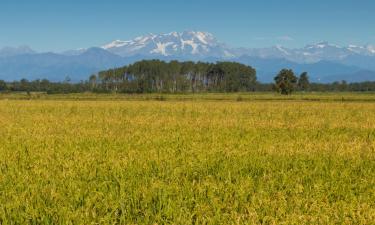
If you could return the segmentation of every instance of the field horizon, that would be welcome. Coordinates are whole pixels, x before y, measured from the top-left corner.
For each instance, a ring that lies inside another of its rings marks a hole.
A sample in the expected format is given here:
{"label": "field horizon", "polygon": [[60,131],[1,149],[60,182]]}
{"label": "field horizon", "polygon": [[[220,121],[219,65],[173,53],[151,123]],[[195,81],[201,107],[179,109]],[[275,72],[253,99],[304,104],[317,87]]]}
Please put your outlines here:
{"label": "field horizon", "polygon": [[223,93],[191,95],[146,94],[138,95],[106,94],[84,94],[50,95],[39,93],[0,94],[0,171],[0,223],[5,224],[86,224],[90,223],[109,224],[327,224],[371,224],[375,219],[375,162],[375,98],[373,94],[333,93],[296,94],[286,97],[271,93],[243,93],[227,94]]}
{"label": "field horizon", "polygon": [[211,0],[167,1],[121,1],[117,0],[97,1],[72,0],[56,1],[4,1],[0,2],[0,157],[0,225],[27,224],[33,225],[72,224],[221,225],[332,224],[375,225],[375,0],[335,0],[323,1],[273,0],[251,1],[238,0],[224,1]]}

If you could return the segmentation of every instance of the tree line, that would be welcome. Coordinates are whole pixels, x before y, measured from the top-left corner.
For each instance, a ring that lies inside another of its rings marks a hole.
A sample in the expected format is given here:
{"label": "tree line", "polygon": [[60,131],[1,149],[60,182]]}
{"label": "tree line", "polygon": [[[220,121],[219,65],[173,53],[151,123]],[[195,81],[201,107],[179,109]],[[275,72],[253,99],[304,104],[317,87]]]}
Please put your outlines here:
{"label": "tree line", "polygon": [[144,60],[127,66],[100,72],[96,75],[90,75],[89,82],[93,90],[100,91],[125,92],[136,93],[159,92],[173,93],[184,92],[227,92],[250,91],[254,91],[256,82],[256,70],[251,67],[239,63],[231,62],[206,63],[202,62],[182,62],[174,61],[166,62],[158,60]]}
{"label": "tree line", "polygon": [[46,79],[29,81],[25,79],[19,81],[7,82],[0,80],[0,92],[45,92],[49,94],[60,93],[80,93],[85,92],[108,93],[151,93],[155,92],[164,93],[188,93],[211,92],[266,92],[275,91],[281,94],[290,94],[296,91],[301,91],[305,92],[314,91],[324,92],[361,91],[375,91],[375,82],[348,83],[344,81],[335,82],[327,84],[319,83],[310,83],[307,71],[297,76],[291,69],[283,69],[274,77],[274,83],[261,83],[257,81],[256,72],[254,68],[239,63],[231,62],[203,63],[205,62],[182,62],[174,61],[166,62],[158,60],[143,60],[127,66],[122,67],[99,72],[90,76],[88,80],[77,83],[72,83],[68,77],[62,82],[52,82]]}
{"label": "tree line", "polygon": [[83,81],[79,83],[71,83],[70,81],[58,82],[52,82],[46,79],[41,80],[37,79],[37,80],[30,81],[26,79],[21,79],[20,81],[6,82],[0,79],[0,92],[44,92],[48,94],[52,94],[65,93],[65,94],[72,93],[81,93],[90,91],[90,87],[88,81]]}
{"label": "tree line", "polygon": [[349,83],[344,80],[331,83],[310,83],[308,73],[304,71],[298,78],[292,69],[283,69],[274,77],[274,84],[272,85],[272,89],[282,94],[286,95],[290,94],[295,91],[310,92],[308,91],[323,92],[364,92],[375,91],[375,82],[371,82],[369,81],[365,82],[361,82]]}

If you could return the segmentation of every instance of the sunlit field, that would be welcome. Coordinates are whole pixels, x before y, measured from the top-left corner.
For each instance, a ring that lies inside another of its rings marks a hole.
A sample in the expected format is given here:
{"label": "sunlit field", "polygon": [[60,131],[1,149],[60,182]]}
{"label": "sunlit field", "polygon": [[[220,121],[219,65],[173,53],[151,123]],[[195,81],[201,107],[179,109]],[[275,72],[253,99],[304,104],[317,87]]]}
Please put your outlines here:
{"label": "sunlit field", "polygon": [[375,94],[298,94],[287,97],[271,94],[134,95],[53,95],[33,94],[0,95],[0,224],[194,224],[375,224]]}

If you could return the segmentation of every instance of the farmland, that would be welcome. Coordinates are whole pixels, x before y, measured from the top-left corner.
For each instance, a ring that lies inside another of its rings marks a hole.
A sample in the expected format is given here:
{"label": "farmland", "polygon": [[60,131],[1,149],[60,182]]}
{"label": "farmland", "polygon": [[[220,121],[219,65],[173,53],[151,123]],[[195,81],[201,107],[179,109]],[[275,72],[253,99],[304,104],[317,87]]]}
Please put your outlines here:
{"label": "farmland", "polygon": [[375,94],[299,94],[286,97],[270,94],[133,95],[95,95],[91,94],[49,95],[31,94],[0,94],[0,224],[90,224],[94,223],[107,224],[289,224],[372,224],[375,219]]}

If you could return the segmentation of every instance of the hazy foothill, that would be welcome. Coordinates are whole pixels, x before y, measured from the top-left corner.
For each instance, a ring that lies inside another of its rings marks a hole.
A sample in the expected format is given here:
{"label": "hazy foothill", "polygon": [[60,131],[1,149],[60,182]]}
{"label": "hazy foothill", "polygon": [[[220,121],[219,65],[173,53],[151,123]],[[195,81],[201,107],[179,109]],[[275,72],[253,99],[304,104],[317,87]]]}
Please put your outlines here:
{"label": "hazy foothill", "polygon": [[230,45],[222,42],[211,33],[203,31],[185,31],[168,33],[143,35],[133,39],[124,41],[118,40],[99,46],[92,46],[75,50],[66,50],[58,52],[33,51],[30,47],[6,48],[0,49],[0,79],[11,81],[26,79],[30,81],[47,79],[53,82],[62,82],[68,75],[74,83],[87,80],[89,75],[101,71],[135,63],[139,61],[156,59],[168,62],[174,60],[213,63],[221,61],[237,62],[257,69],[258,82],[271,83],[276,73],[285,68],[292,69],[299,74],[308,70],[312,83],[331,83],[345,80],[349,83],[355,83],[369,81],[375,81],[375,47],[370,45],[358,46],[351,45],[345,46],[340,46],[332,43],[322,42],[307,44],[303,47],[294,49],[278,45],[264,48],[227,47]]}

